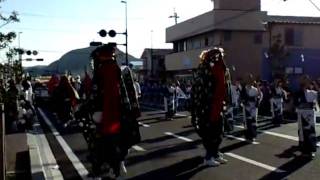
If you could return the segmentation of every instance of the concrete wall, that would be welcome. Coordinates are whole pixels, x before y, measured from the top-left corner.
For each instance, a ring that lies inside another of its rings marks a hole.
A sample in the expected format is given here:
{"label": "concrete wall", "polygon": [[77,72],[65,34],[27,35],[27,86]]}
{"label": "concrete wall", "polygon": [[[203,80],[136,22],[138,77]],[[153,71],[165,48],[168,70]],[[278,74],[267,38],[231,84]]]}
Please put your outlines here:
{"label": "concrete wall", "polygon": [[[254,44],[254,37],[256,32],[245,31],[231,32],[231,41],[224,41],[224,31],[216,31],[215,34],[215,42],[222,42],[222,47],[225,48],[226,56],[225,58],[227,65],[230,69],[233,77],[236,78],[243,77],[243,75],[250,73],[256,76],[260,76],[261,68],[261,57],[263,46],[263,44]],[[200,53],[204,50],[213,47],[207,47],[205,48],[197,49],[184,52],[174,53],[166,56],[166,68],[170,71],[175,70],[192,69],[197,67],[199,62],[199,57]],[[267,40],[266,34],[263,34],[263,42],[266,42]]]}
{"label": "concrete wall", "polygon": [[[263,50],[263,44],[254,44],[254,37],[256,32],[232,32],[232,37],[231,41],[223,42],[222,46],[226,52],[226,57],[225,57],[227,65],[230,69],[231,74],[234,79],[243,77],[249,74],[253,74],[255,77],[259,77],[262,68],[261,63],[261,56],[263,53],[262,48]],[[267,41],[267,37],[263,33],[263,42]],[[220,33],[223,34],[223,32]]]}
{"label": "concrete wall", "polygon": [[208,32],[216,30],[220,30],[251,31],[258,31],[265,30],[265,27],[261,19],[266,19],[266,12],[256,11],[249,11],[251,12],[246,11],[228,10],[214,10],[201,15],[178,24],[170,27],[166,29],[166,42],[173,42]]}

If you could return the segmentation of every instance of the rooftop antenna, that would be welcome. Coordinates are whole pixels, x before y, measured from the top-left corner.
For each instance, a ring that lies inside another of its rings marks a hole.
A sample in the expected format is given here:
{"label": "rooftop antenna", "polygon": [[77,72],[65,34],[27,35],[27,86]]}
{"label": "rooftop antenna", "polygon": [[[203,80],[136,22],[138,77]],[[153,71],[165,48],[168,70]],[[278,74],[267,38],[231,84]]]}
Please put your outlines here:
{"label": "rooftop antenna", "polygon": [[170,18],[174,18],[175,20],[175,24],[177,24],[177,22],[178,24],[177,19],[180,18],[177,14],[175,10],[175,7],[174,10],[174,14],[168,17]]}

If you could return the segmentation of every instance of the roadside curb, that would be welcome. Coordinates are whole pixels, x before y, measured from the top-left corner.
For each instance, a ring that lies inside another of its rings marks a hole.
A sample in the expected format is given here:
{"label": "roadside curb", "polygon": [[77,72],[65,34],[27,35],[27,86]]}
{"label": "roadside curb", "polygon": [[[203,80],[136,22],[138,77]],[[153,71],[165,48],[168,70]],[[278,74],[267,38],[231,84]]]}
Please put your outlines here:
{"label": "roadside curb", "polygon": [[60,170],[52,151],[48,141],[45,134],[42,129],[38,116],[39,116],[38,112],[35,108],[36,112],[36,115],[33,127],[33,132],[31,132],[27,133],[27,141],[29,150],[30,164],[31,179],[34,180],[43,180],[48,179],[57,180],[61,180],[64,178],[63,177]]}
{"label": "roadside curb", "polygon": [[29,149],[30,165],[31,179],[34,180],[45,180],[44,170],[43,169],[40,157],[40,153],[36,142],[36,138],[35,135],[28,133],[27,134],[27,141]]}

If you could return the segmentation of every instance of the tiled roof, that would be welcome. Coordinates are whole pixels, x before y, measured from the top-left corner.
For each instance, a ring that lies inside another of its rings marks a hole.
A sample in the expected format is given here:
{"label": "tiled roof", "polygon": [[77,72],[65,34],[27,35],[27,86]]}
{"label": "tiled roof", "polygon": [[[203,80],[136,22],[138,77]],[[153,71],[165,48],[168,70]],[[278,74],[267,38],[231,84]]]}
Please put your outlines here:
{"label": "tiled roof", "polygon": [[320,24],[320,17],[310,17],[292,16],[268,16],[268,22],[279,23],[302,24]]}

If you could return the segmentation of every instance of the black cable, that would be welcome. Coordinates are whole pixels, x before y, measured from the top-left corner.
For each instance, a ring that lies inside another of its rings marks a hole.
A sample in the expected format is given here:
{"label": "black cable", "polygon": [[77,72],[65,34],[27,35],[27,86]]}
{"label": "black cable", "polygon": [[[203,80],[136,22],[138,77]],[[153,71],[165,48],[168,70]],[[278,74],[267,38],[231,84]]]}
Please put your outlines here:
{"label": "black cable", "polygon": [[315,4],[312,0],[307,0],[319,11],[320,11],[320,7]]}

